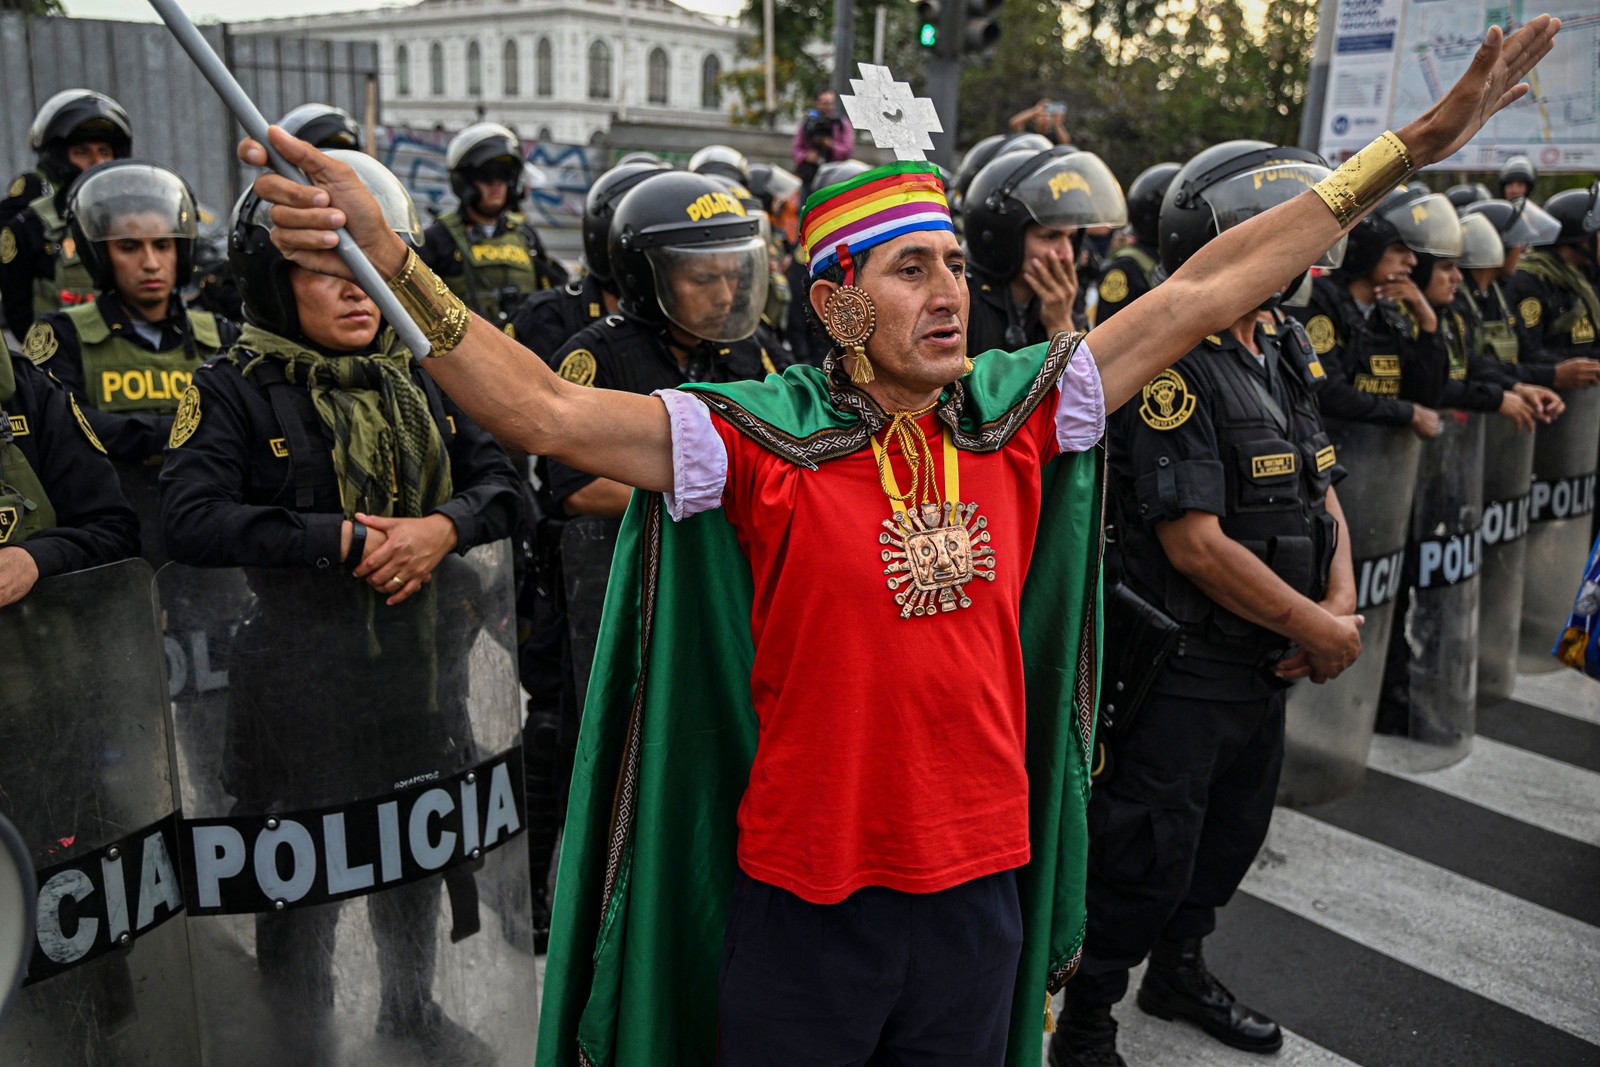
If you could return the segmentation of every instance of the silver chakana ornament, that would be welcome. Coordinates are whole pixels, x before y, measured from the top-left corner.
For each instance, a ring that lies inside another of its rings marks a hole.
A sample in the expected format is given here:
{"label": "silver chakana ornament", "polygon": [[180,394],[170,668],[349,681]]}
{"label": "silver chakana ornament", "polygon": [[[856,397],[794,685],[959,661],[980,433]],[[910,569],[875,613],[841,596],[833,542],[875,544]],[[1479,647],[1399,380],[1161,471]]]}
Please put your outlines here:
{"label": "silver chakana ornament", "polygon": [[858,66],[863,78],[850,81],[856,95],[841,96],[848,118],[855,127],[871,132],[875,146],[892,150],[899,161],[925,161],[925,153],[934,147],[929,134],[942,131],[942,125],[930,99],[914,96],[908,83],[894,81],[891,71],[885,66],[862,63]]}
{"label": "silver chakana ornament", "polygon": [[862,347],[875,330],[876,322],[875,306],[864,290],[852,285],[838,287],[826,300],[823,311],[824,323],[830,335],[844,348]]}

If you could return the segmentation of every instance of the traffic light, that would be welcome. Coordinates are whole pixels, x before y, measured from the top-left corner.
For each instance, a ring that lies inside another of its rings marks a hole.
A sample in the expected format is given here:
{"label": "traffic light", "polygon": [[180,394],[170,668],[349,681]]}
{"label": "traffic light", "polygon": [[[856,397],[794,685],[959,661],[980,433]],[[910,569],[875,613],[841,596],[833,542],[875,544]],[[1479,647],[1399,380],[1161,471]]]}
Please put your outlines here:
{"label": "traffic light", "polygon": [[937,45],[942,8],[941,0],[920,0],[917,5],[918,25],[918,43],[922,48],[935,49]]}
{"label": "traffic light", "polygon": [[1004,0],[964,0],[966,19],[961,44],[961,52],[965,55],[982,57],[991,52],[998,42],[1001,32],[997,16]]}

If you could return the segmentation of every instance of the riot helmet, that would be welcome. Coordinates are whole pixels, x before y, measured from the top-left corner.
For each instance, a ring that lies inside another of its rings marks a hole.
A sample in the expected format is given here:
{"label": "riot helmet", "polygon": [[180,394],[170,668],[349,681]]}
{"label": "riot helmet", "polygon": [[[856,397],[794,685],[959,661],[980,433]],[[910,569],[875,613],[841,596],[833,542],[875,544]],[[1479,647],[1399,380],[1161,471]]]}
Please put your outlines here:
{"label": "riot helmet", "polygon": [[1500,199],[1490,199],[1467,205],[1461,212],[1463,218],[1474,215],[1481,215],[1493,224],[1505,248],[1543,246],[1555,242],[1561,232],[1561,224],[1543,208],[1529,200],[1519,199],[1513,202]]}
{"label": "riot helmet", "polygon": [[[271,241],[271,205],[250,189],[235,205],[229,239],[229,259],[248,323],[289,339],[303,337],[289,275],[290,263]],[[375,159],[360,152],[338,149],[327,152],[329,158],[348,163],[378,204],[387,223],[413,248],[421,247],[423,228],[412,199],[397,177]]]}
{"label": "riot helmet", "polygon": [[481,199],[476,180],[504,180],[507,185],[507,199],[503,211],[514,210],[520,202],[525,186],[525,175],[520,141],[510,129],[498,123],[482,122],[465,128],[450,141],[445,155],[451,188],[465,209],[476,209]]}
{"label": "riot helmet", "polygon": [[872,168],[861,160],[851,159],[821,164],[817,170],[811,187],[812,191],[848,181],[861,175]]}
{"label": "riot helmet", "polygon": [[1499,230],[1486,214],[1478,212],[1462,214],[1463,248],[1458,263],[1464,269],[1498,269],[1505,261],[1506,249]]}
{"label": "riot helmet", "polygon": [[964,216],[969,265],[992,279],[1009,280],[1021,270],[1024,234],[1030,223],[1057,230],[1072,230],[1090,226],[1121,226],[1127,223],[1127,208],[1121,189],[1108,167],[1096,156],[1064,144],[1039,152],[1010,152],[997,156],[977,174],[966,190]]}
{"label": "riot helmet", "polygon": [[1452,186],[1445,191],[1445,195],[1458,210],[1471,204],[1493,199],[1493,194],[1483,183],[1463,183]]}
{"label": "riot helmet", "polygon": [[612,219],[616,206],[627,192],[650,177],[667,172],[672,168],[659,162],[639,162],[618,165],[602,174],[591,186],[586,196],[581,225],[583,260],[588,273],[609,289],[612,284],[612,273],[607,243]]}
{"label": "riot helmet", "polygon": [[1586,189],[1571,189],[1560,192],[1549,198],[1544,205],[1545,211],[1559,222],[1560,228],[1559,234],[1554,243],[1558,245],[1585,245],[1600,228],[1600,180]]}
{"label": "riot helmet", "polygon": [[277,125],[289,133],[321,150],[346,149],[361,151],[363,147],[360,127],[346,111],[336,106],[320,103],[308,103],[295,108],[280,119]]}
{"label": "riot helmet", "polygon": [[751,337],[765,305],[769,273],[767,247],[761,236],[759,218],[709,176],[680,172],[658,174],[625,194],[615,208],[610,231],[609,254],[619,305],[625,314],[647,324],[663,326],[670,322],[695,337],[724,343]]}
{"label": "riot helmet", "polygon": [[113,268],[105,243],[120,239],[174,239],[177,252],[176,285],[183,286],[193,268],[195,242],[199,234],[199,212],[191,189],[179,175],[159,165],[133,160],[117,160],[95,168],[74,182],[68,194],[66,211],[76,249],[99,291],[115,288]]}
{"label": "riot helmet", "polygon": [[687,169],[693,173],[724,176],[733,179],[742,185],[748,185],[750,167],[745,155],[728,146],[717,144],[704,147],[695,152],[688,162]]}
{"label": "riot helmet", "polygon": [[779,166],[761,163],[751,166],[748,187],[767,207],[770,213],[772,205],[788,201],[802,188],[803,182],[798,176]]}
{"label": "riot helmet", "polygon": [[1461,254],[1461,229],[1453,206],[1443,194],[1433,193],[1423,186],[1400,186],[1387,195],[1374,210],[1349,231],[1344,260],[1338,271],[1348,279],[1366,279],[1378,265],[1386,248],[1402,243],[1419,256],[1424,254],[1444,258],[1455,258]]}
{"label": "riot helmet", "polygon": [[[1320,155],[1303,149],[1253,140],[1234,140],[1208,147],[1186,162],[1170,182],[1159,215],[1159,244],[1161,267],[1166,276],[1172,274],[1217,234],[1299,196],[1331,172]],[[1346,253],[1341,239],[1326,251],[1316,264],[1329,267],[1337,265]]]}
{"label": "riot helmet", "polygon": [[974,178],[986,165],[1000,155],[1015,151],[1042,152],[1054,147],[1053,143],[1043,135],[1031,132],[992,135],[981,140],[966,152],[952,180],[948,182],[948,195],[952,210],[962,211],[965,193]]}
{"label": "riot helmet", "polygon": [[640,150],[628,153],[617,160],[614,166],[618,167],[629,164],[642,162],[667,165],[659,156],[652,152]]}
{"label": "riot helmet", "polygon": [[131,154],[131,125],[126,112],[119,103],[107,95],[85,89],[70,89],[55,94],[41,107],[29,129],[28,135],[29,145],[38,153],[42,168],[56,185],[63,188],[80,172],[68,157],[68,148],[83,143],[101,142],[110,144],[114,158],[123,159]]}
{"label": "riot helmet", "polygon": [[1508,196],[1506,189],[1509,182],[1523,182],[1527,187],[1521,195],[1525,196],[1531,194],[1538,178],[1538,171],[1528,156],[1518,155],[1507,159],[1500,169],[1498,177],[1499,195],[1507,199],[1515,199],[1517,196]]}
{"label": "riot helmet", "polygon": [[1127,208],[1130,228],[1140,244],[1153,249],[1159,245],[1159,219],[1161,207],[1170,183],[1183,167],[1177,162],[1163,162],[1146,169],[1135,178],[1127,190]]}

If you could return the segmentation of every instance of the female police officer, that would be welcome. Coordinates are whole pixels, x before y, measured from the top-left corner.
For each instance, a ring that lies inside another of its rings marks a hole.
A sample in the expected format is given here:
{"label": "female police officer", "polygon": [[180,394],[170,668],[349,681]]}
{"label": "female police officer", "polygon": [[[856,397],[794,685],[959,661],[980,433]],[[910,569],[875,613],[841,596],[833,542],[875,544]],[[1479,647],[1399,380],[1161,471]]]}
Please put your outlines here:
{"label": "female police officer", "polygon": [[[321,807],[393,792],[393,783],[466,765],[475,747],[460,695],[451,688],[470,641],[452,640],[450,615],[428,590],[412,606],[395,607],[422,590],[448,554],[508,536],[519,505],[514,472],[500,447],[435,388],[357,286],[292,267],[271,244],[269,206],[247,193],[235,210],[229,251],[248,321],[235,348],[196,372],[176,415],[161,483],[165,541],[174,560],[209,566],[244,566],[254,600],[231,647],[221,778],[238,815]],[[378,891],[366,898],[381,980],[378,1034],[412,1043],[440,1062],[480,1063],[490,1056],[481,1038],[448,1017],[432,995],[441,886],[432,878]],[[312,908],[256,916],[255,960],[269,988],[282,997],[308,1055],[333,1032],[335,908]],[[396,231],[415,244],[421,228],[407,192],[380,164],[356,152],[334,151],[354,167]],[[415,686],[418,663],[437,684]]]}

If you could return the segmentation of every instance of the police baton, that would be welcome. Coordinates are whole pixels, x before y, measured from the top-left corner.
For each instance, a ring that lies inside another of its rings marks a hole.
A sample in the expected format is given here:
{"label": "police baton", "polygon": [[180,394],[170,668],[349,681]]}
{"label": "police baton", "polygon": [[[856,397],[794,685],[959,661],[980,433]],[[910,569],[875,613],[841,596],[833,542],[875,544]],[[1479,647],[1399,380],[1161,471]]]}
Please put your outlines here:
{"label": "police baton", "polygon": [[[174,0],[148,0],[154,9],[250,137],[263,144],[275,173],[304,184],[309,184],[304,174],[286,161],[271,144],[268,135],[268,122],[215,52]],[[338,232],[337,253],[358,284],[375,303],[383,316],[395,330],[403,344],[417,357],[427,357],[431,345],[353,239],[342,227]]]}

